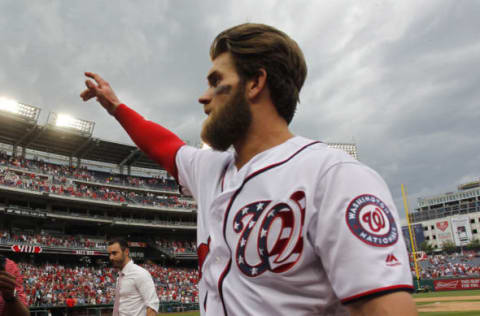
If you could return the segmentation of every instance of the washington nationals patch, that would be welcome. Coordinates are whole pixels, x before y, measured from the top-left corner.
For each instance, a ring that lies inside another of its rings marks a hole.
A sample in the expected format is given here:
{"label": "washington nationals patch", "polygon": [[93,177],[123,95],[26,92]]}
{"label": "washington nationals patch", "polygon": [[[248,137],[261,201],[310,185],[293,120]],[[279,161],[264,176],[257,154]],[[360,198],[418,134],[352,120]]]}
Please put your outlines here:
{"label": "washington nationals patch", "polygon": [[346,221],[349,228],[353,234],[366,244],[381,247],[386,247],[395,244],[398,239],[398,230],[393,217],[387,206],[379,199],[372,195],[364,194],[353,199],[348,206],[346,214]]}

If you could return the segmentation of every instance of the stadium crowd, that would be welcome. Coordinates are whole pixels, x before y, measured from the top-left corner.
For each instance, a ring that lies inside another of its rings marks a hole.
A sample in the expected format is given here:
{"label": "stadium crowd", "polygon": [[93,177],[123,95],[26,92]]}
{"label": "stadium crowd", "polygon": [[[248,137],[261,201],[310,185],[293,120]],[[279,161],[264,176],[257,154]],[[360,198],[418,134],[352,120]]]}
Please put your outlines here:
{"label": "stadium crowd", "polygon": [[78,236],[65,235],[61,236],[54,236],[50,234],[35,234],[24,231],[21,233],[11,233],[4,230],[0,230],[0,244],[5,244],[9,245],[14,244],[36,245],[41,246],[55,248],[84,248],[89,249],[106,250],[107,244],[105,240],[94,239]]}
{"label": "stadium crowd", "polygon": [[64,179],[68,178],[92,182],[117,185],[158,190],[172,191],[174,192],[178,191],[178,186],[175,180],[160,176],[156,177],[139,177],[116,174],[112,172],[99,171],[89,170],[87,166],[78,167],[49,163],[37,158],[31,159],[27,159],[23,157],[13,157],[8,155],[6,151],[0,151],[0,165],[7,166],[17,169],[21,169],[40,174],[53,176],[57,178]]}
{"label": "stadium crowd", "polygon": [[[122,175],[111,172],[92,170],[84,166],[79,168],[47,162],[37,158],[31,159],[11,156],[4,151],[0,151],[0,185],[33,191],[77,198],[160,207],[196,209],[195,201],[172,194],[178,192],[178,186],[174,180],[163,176],[153,177],[143,177]],[[29,306],[52,306],[65,305],[68,300],[75,300],[76,304],[113,304],[116,278],[116,273],[114,269],[105,265],[90,266],[86,264],[77,266],[57,264],[34,264],[19,261],[19,266],[24,277],[27,298]],[[152,274],[160,302],[198,303],[198,271],[193,269],[185,269],[162,266],[152,263],[142,265]],[[101,237],[70,235],[45,231],[36,232],[12,229],[4,226],[4,230],[0,229],[0,244],[9,246],[16,245],[35,245],[52,248],[68,248],[106,251],[106,240]],[[153,242],[162,250],[171,254],[196,254],[195,242],[162,240]],[[5,205],[5,214],[9,208],[45,213],[45,210],[34,210],[24,206]],[[157,219],[163,224],[196,224]],[[116,217],[114,219],[133,221],[137,219]],[[104,215],[94,214],[95,218]],[[157,220],[148,219],[151,223]]]}
{"label": "stadium crowd", "polygon": [[193,253],[197,253],[197,250],[196,243],[192,241],[182,241],[160,240],[156,240],[155,242],[157,246],[158,247],[163,250],[165,250],[173,254]]}
{"label": "stadium crowd", "polygon": [[[74,299],[77,305],[84,304],[108,304],[113,303],[117,273],[110,267],[99,266],[95,267],[79,266],[71,266],[55,264],[47,264],[37,265],[20,262],[19,267],[24,277],[25,289],[27,297],[27,301],[30,306],[52,306],[65,305],[68,298]],[[152,274],[160,302],[170,302],[193,303],[198,302],[198,270],[166,267],[155,264],[140,264]]]}
{"label": "stadium crowd", "polygon": [[[44,232],[37,234],[26,231],[18,232],[12,231],[0,230],[0,244],[8,245],[12,245],[16,244],[21,245],[40,246],[54,248],[71,248],[78,249],[101,250],[106,250],[107,244],[105,238],[97,237],[88,237],[68,235],[60,235],[54,236],[53,234]],[[194,241],[190,241],[168,240],[164,239],[162,240],[156,240],[155,245],[163,251],[174,255],[177,254],[197,254],[196,245]]]}
{"label": "stadium crowd", "polygon": [[418,261],[418,264],[420,277],[423,279],[434,279],[439,278],[480,276],[480,254],[473,251],[465,251],[461,253],[441,254],[429,255]]}
{"label": "stadium crowd", "polygon": [[128,189],[120,189],[120,188],[80,182],[65,178],[59,178],[54,176],[50,177],[33,173],[21,172],[7,168],[0,168],[0,185],[35,191],[51,193],[59,195],[123,203],[146,205],[155,207],[184,208],[194,209],[196,206],[193,200],[180,199],[177,195],[171,195],[158,192],[147,191]]}

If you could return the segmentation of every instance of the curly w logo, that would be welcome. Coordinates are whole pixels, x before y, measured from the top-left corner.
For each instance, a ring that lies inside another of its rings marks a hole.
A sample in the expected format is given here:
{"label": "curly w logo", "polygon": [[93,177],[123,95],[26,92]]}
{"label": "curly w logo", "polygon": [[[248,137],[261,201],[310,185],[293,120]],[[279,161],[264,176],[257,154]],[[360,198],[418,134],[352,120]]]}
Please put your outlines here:
{"label": "curly w logo", "polygon": [[[305,216],[305,193],[302,191],[298,191],[291,195],[287,202],[279,203],[266,210],[271,201],[258,201],[247,205],[241,208],[234,217],[234,231],[241,234],[236,250],[236,261],[239,268],[246,275],[252,277],[258,276],[268,270],[275,273],[285,272],[294,266],[300,258],[303,250],[303,240],[302,233]],[[256,246],[256,256],[252,256],[252,252],[246,250],[249,243]],[[255,230],[256,234],[252,234]],[[249,252],[250,256],[246,256]]]}

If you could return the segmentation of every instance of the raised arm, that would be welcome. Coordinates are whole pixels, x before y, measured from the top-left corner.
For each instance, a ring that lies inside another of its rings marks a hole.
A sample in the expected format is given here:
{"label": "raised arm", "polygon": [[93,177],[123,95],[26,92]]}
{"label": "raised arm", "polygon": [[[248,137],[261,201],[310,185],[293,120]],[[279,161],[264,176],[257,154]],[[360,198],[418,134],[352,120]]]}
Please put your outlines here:
{"label": "raised arm", "polygon": [[112,115],[117,119],[137,146],[149,156],[150,158],[158,163],[177,179],[177,170],[175,162],[175,156],[179,148],[185,144],[180,138],[170,131],[160,125],[145,119],[135,111],[122,104],[114,92],[109,83],[98,75],[87,71],[85,75],[94,81],[87,79],[85,83],[87,88],[80,95],[83,100],[87,101],[95,97],[98,102]]}

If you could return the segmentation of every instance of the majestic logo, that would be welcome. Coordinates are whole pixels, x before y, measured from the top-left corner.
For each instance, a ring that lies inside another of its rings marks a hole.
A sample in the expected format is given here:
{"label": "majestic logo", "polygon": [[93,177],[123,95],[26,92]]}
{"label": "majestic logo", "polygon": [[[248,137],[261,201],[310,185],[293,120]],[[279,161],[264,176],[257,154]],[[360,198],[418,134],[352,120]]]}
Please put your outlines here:
{"label": "majestic logo", "polygon": [[[252,277],[260,275],[266,271],[270,271],[274,273],[281,273],[286,271],[293,267],[300,259],[303,248],[303,240],[302,233],[305,216],[305,193],[300,190],[291,195],[289,200],[275,205],[267,210],[267,207],[272,201],[258,201],[247,205],[241,208],[235,216],[233,223],[235,232],[241,234],[236,249],[236,260],[238,268],[246,275]],[[256,247],[256,256],[251,255],[253,251],[247,252],[247,247]],[[245,217],[249,217],[248,223]],[[261,215],[265,212],[262,220]],[[248,252],[250,256],[246,256]]]}
{"label": "majestic logo", "polygon": [[439,230],[444,231],[448,228],[448,221],[441,221],[443,222],[438,222],[437,221],[436,226]]}
{"label": "majestic logo", "polygon": [[349,228],[355,236],[365,243],[373,246],[386,247],[395,244],[398,239],[398,230],[392,214],[384,202],[372,195],[365,194],[357,197],[350,202],[346,212],[346,221]]}
{"label": "majestic logo", "polygon": [[398,261],[398,260],[394,255],[393,253],[387,255],[386,262],[387,266],[397,266],[402,264]]}

